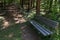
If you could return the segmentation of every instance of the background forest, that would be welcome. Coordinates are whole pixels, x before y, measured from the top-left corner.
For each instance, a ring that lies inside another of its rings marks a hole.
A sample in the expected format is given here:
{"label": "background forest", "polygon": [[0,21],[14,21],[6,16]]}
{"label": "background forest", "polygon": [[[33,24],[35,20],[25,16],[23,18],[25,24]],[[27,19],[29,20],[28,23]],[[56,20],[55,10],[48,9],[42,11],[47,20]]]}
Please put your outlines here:
{"label": "background forest", "polygon": [[[30,9],[28,13],[27,10],[28,6],[27,8],[28,5],[25,4],[27,4],[27,0],[24,0],[24,4],[21,4],[22,3],[21,0],[0,0],[0,6],[1,6],[3,7],[0,7],[0,15],[6,16],[8,17],[10,15],[14,15],[12,14],[6,15],[2,15],[6,13],[6,10],[4,9],[8,9],[6,7],[7,4],[9,6],[11,4],[15,4],[16,8],[17,6],[16,10],[21,11],[24,13],[25,14],[23,14],[25,19],[28,20],[29,20],[35,16],[36,14],[36,0],[31,0],[33,1],[32,6],[33,8]],[[41,0],[40,3],[40,15],[48,18],[52,20],[58,21],[60,24],[60,0]],[[21,25],[12,23],[12,27],[10,24],[11,27],[10,27],[6,29],[2,29],[2,31],[0,26],[0,40],[22,40],[21,37],[21,31],[19,26]],[[47,37],[42,37],[42,40],[60,40],[60,27],[59,25],[58,29],[54,29],[52,31],[54,30],[54,34],[53,35],[52,34],[50,38],[49,36]],[[2,22],[2,17],[0,16],[0,25],[4,24]],[[12,19],[11,17],[9,20]],[[13,37],[11,36],[14,35]],[[23,5],[23,7],[21,6]],[[27,24],[26,22],[25,24]],[[3,4],[4,5],[2,5],[2,4]],[[18,8],[18,9],[17,10],[17,8]],[[8,13],[7,12],[7,14],[8,14]],[[14,24],[14,25],[13,26],[13,24]],[[45,26],[46,26],[46,25],[45,24]],[[15,26],[16,26],[16,27],[15,28]],[[17,26],[18,26],[18,27],[17,28]],[[39,35],[39,37],[40,37],[40,36]],[[11,37],[12,37],[12,38],[11,39]]]}

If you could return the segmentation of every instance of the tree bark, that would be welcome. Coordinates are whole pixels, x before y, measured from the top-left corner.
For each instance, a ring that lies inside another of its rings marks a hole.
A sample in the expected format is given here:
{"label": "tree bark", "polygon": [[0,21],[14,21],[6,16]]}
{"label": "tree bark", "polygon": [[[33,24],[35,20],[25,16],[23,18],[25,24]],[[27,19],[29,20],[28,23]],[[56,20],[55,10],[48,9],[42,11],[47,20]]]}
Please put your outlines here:
{"label": "tree bark", "polygon": [[48,13],[53,12],[51,11],[53,0],[50,0],[49,6],[49,10]]}
{"label": "tree bark", "polygon": [[37,0],[36,3],[36,15],[39,15],[40,13],[40,1],[42,0]]}
{"label": "tree bark", "polygon": [[23,1],[25,0],[20,0],[20,4],[23,9]]}
{"label": "tree bark", "polygon": [[28,12],[32,7],[32,0],[28,0]]}

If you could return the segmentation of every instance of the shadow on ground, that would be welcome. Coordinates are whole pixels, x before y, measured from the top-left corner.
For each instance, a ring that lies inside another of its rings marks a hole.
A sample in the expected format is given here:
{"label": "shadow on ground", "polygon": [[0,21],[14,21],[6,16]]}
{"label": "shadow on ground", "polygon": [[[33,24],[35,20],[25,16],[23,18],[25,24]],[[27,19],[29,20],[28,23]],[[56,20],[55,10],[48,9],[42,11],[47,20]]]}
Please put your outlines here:
{"label": "shadow on ground", "polygon": [[21,33],[20,26],[21,25],[18,24],[14,25],[6,29],[2,30],[0,30],[0,40],[21,40]]}

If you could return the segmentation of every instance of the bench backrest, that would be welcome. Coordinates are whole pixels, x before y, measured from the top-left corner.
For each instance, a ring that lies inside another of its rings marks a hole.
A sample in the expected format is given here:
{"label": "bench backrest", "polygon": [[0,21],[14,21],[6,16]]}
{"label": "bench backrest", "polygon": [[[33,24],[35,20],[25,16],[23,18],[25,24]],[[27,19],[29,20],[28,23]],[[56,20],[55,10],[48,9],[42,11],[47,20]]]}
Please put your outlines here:
{"label": "bench backrest", "polygon": [[36,18],[35,19],[41,22],[42,22],[48,26],[53,27],[51,28],[55,28],[59,26],[59,22],[54,21],[44,17],[40,16],[36,16]]}

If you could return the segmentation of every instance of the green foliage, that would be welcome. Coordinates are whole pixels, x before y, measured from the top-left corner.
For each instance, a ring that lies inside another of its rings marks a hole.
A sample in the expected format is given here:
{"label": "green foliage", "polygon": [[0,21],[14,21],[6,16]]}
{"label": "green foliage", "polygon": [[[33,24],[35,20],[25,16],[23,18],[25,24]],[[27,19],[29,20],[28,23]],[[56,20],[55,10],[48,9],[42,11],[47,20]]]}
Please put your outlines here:
{"label": "green foliage", "polygon": [[[60,13],[60,3],[59,3],[59,0],[52,0],[52,4],[50,4],[50,2],[51,0],[41,0],[41,8],[43,8],[45,11],[48,10],[49,11],[51,10],[51,12],[50,13],[48,13],[48,15],[46,15],[49,18],[53,20],[58,21],[58,18],[57,17],[59,14]],[[60,36],[59,36],[60,34],[59,34],[60,32],[59,32],[60,29],[59,27],[54,30],[54,34],[53,35],[51,35],[51,37],[49,39],[48,38],[46,40],[60,40]],[[51,6],[51,7],[50,6]],[[50,7],[50,8],[49,7]],[[44,40],[45,40],[45,39]]]}

